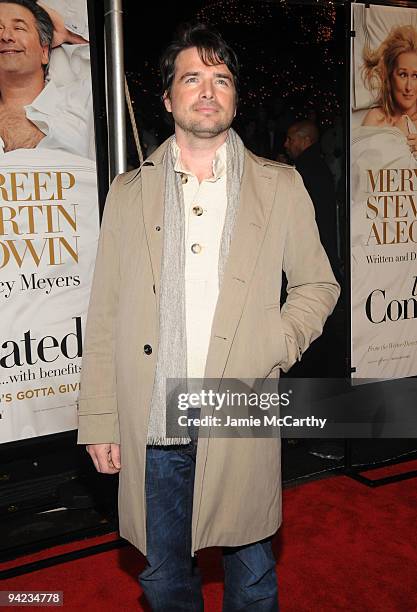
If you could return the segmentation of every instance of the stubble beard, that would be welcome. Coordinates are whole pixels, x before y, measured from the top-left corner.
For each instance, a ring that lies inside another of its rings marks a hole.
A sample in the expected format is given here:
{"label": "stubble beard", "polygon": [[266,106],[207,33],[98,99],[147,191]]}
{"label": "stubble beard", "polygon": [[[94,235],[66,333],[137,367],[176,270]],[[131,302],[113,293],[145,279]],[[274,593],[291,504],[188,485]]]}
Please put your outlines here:
{"label": "stubble beard", "polygon": [[227,118],[221,119],[205,124],[205,118],[197,119],[191,119],[183,118],[176,116],[178,117],[174,117],[175,124],[181,128],[185,132],[199,138],[212,138],[217,136],[222,133],[226,132],[230,127],[233,121],[233,117],[228,120]]}

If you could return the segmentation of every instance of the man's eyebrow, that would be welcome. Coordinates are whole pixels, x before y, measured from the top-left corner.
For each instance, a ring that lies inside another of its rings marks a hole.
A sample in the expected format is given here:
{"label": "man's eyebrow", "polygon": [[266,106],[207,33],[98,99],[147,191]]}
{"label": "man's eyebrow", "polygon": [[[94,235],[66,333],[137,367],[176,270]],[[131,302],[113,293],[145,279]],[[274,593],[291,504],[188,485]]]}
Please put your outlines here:
{"label": "man's eyebrow", "polygon": [[224,73],[216,73],[213,75],[217,78],[223,78],[228,80],[231,81],[231,77],[228,74]]}
{"label": "man's eyebrow", "polygon": [[[201,75],[201,71],[188,71],[181,76],[179,80],[181,81],[190,76],[197,76]],[[231,81],[231,77],[228,74],[220,72],[216,72],[213,76],[216,78],[223,78],[228,80]]]}
{"label": "man's eyebrow", "polygon": [[189,71],[185,73],[180,77],[180,80],[184,80],[186,78],[190,76],[197,76],[201,74],[200,72],[196,71]]}
{"label": "man's eyebrow", "polygon": [[26,25],[27,27],[28,23],[29,22],[27,22],[22,18],[13,18],[12,21],[17,24],[21,23],[22,24]]}

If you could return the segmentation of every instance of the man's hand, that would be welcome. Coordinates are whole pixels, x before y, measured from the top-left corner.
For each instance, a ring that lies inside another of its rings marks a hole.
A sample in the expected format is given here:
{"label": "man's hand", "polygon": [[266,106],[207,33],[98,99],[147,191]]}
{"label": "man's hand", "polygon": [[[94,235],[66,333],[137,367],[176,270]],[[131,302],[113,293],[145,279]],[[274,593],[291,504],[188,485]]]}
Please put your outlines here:
{"label": "man's hand", "polygon": [[105,444],[92,444],[86,446],[86,450],[90,455],[97,471],[101,473],[110,474],[114,474],[119,472],[121,468],[120,453],[120,444],[107,443]]}
{"label": "man's hand", "polygon": [[66,28],[62,16],[56,11],[41,1],[37,2],[49,15],[52,21],[54,28],[52,47],[55,48],[64,43],[73,44],[85,44],[89,42]]}

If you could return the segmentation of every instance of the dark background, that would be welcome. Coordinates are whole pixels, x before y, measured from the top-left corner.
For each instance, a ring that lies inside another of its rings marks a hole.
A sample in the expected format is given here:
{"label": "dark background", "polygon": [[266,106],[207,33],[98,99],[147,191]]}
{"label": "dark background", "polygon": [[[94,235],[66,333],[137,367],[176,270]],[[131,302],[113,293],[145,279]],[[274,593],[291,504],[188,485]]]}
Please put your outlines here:
{"label": "dark background", "polygon": [[[161,103],[158,61],[161,52],[171,40],[178,25],[188,21],[201,21],[218,30],[237,52],[241,66],[240,101],[234,127],[244,140],[248,123],[259,120],[260,106],[264,111],[267,119],[275,120],[278,113],[297,118],[305,117],[312,111],[317,115],[320,126],[324,129],[330,126],[336,116],[344,112],[346,81],[345,59],[346,43],[346,9],[343,2],[290,2],[282,0],[192,0],[186,3],[151,2],[138,6],[135,0],[124,0],[125,67],[142,142],[146,146],[149,131],[159,144],[172,132]],[[134,146],[129,146],[129,162],[131,166],[137,165]]]}

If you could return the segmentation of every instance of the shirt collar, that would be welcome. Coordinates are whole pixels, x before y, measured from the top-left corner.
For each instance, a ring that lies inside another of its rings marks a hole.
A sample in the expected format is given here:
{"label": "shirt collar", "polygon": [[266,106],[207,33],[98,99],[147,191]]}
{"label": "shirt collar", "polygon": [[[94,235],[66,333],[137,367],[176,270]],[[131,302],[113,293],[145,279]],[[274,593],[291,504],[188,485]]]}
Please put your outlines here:
{"label": "shirt collar", "polygon": [[[213,183],[226,174],[227,148],[226,140],[216,151],[214,160],[213,161],[213,176],[206,180]],[[191,176],[194,176],[190,171],[184,169],[181,159],[181,151],[174,136],[172,143],[172,153],[174,161],[174,171]]]}
{"label": "shirt collar", "polygon": [[57,88],[53,81],[50,80],[45,83],[45,86],[38,96],[33,100],[31,104],[27,105],[24,107],[26,111],[30,111],[34,110],[43,113],[47,115],[51,115],[54,113],[57,103],[58,97],[58,93]]}

